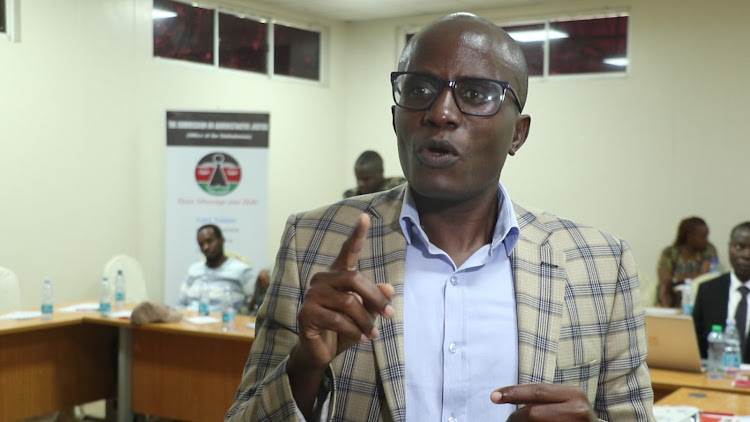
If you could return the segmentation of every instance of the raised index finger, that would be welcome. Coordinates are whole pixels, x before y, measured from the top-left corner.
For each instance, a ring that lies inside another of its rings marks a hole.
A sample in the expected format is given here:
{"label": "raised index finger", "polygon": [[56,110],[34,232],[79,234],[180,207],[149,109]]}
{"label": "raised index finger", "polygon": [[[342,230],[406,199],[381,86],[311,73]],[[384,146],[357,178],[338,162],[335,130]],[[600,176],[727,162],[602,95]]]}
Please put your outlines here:
{"label": "raised index finger", "polygon": [[364,213],[359,216],[357,224],[354,230],[343,244],[338,256],[330,268],[341,270],[352,271],[356,270],[363,243],[365,239],[370,226],[370,219],[368,215]]}

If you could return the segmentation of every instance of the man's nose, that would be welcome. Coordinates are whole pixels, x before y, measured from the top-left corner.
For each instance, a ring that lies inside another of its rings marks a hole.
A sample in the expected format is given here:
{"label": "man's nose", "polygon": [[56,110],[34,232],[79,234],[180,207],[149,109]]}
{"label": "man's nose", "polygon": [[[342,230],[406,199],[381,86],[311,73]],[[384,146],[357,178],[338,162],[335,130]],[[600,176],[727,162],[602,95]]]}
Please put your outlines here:
{"label": "man's nose", "polygon": [[458,107],[453,90],[449,87],[446,86],[439,94],[432,106],[426,111],[428,120],[438,125],[443,125],[448,124],[457,125],[460,121],[462,117],[462,113]]}

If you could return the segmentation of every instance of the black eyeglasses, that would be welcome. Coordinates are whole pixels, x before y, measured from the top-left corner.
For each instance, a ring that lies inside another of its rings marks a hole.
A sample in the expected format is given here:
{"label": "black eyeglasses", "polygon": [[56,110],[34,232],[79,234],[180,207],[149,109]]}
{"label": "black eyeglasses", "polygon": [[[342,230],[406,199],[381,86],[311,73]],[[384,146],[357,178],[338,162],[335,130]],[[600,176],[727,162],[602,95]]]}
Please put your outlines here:
{"label": "black eyeglasses", "polygon": [[520,112],[522,108],[515,92],[508,82],[482,78],[463,78],[453,81],[442,80],[430,74],[417,72],[391,72],[391,81],[394,101],[396,105],[405,109],[418,111],[430,109],[445,87],[450,87],[457,106],[462,113],[469,115],[486,117],[495,115],[499,112],[507,89],[513,94],[513,98]]}

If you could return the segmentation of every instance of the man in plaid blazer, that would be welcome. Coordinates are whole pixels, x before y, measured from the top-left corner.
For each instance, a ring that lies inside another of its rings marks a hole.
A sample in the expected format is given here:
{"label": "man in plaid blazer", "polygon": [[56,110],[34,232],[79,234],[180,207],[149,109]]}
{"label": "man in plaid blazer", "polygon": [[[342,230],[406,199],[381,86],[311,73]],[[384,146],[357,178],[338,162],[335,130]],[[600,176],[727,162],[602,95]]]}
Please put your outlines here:
{"label": "man in plaid blazer", "polygon": [[[645,331],[635,266],[627,243],[595,229],[514,204],[498,181],[506,156],[515,154],[526,140],[531,117],[521,114],[528,89],[525,59],[515,42],[499,27],[474,15],[453,14],[429,24],[408,42],[392,80],[394,99],[393,119],[401,162],[408,184],[391,190],[350,199],[289,218],[278,255],[272,283],[258,316],[256,336],[240,387],[226,420],[249,421],[313,420],[358,421],[446,420],[450,422],[486,420],[534,421],[653,421],[650,379],[645,362],[646,348]],[[424,323],[408,315],[418,314],[421,306],[445,311],[442,328],[456,323],[441,301],[460,280],[470,279],[491,296],[504,281],[511,283],[510,297],[489,297],[513,306],[484,307],[482,299],[469,304],[490,315],[468,322],[470,334],[474,324],[489,326],[489,331],[462,344],[453,343],[444,351],[423,346],[441,338],[409,328]],[[444,297],[435,302],[425,294],[425,304],[410,301],[421,276],[435,270],[439,262],[451,264],[450,282],[438,286]],[[442,367],[420,372],[419,359],[463,357],[457,375]],[[477,390],[462,370],[479,365],[479,378],[498,385]],[[423,396],[414,383],[414,374],[431,381],[418,385],[437,394]],[[513,378],[488,376],[497,367],[512,368]],[[494,350],[498,352],[467,361],[474,349]],[[464,386],[472,389],[468,398]]]}

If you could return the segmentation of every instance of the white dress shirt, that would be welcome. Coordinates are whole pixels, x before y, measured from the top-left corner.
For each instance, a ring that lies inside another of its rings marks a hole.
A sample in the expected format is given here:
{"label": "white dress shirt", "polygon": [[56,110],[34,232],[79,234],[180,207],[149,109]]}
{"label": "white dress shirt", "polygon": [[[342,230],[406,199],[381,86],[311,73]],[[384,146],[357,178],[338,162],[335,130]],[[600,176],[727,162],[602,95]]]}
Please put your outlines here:
{"label": "white dress shirt", "polygon": [[503,421],[517,408],[513,405],[491,403],[490,393],[500,387],[517,384],[518,374],[518,347],[515,299],[510,254],[518,239],[519,230],[510,198],[500,184],[498,190],[499,213],[491,243],[483,246],[458,268],[446,253],[431,243],[421,226],[412,195],[406,190],[400,221],[407,243],[404,289],[404,306],[406,389],[406,421],[443,421],[448,422]]}

